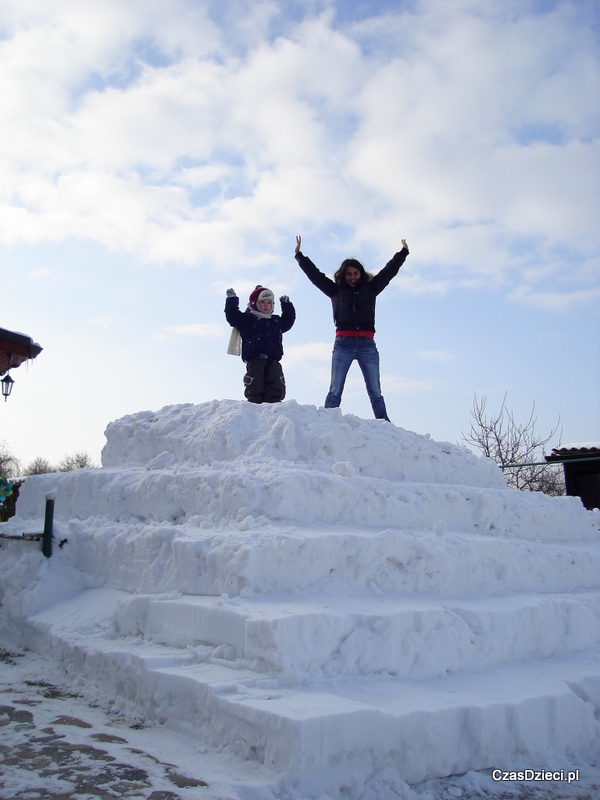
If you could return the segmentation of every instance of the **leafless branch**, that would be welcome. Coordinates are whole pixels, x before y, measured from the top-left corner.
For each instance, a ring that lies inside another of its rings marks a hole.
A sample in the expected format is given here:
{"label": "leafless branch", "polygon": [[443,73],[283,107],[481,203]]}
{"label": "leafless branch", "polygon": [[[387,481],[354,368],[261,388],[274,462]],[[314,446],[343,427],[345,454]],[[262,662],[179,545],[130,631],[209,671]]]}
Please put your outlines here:
{"label": "leafless branch", "polygon": [[531,491],[539,491],[552,495],[561,495],[565,493],[564,480],[561,467],[534,463],[543,461],[546,446],[556,434],[560,425],[560,416],[555,426],[547,436],[542,436],[536,432],[537,417],[535,413],[535,400],[528,420],[523,424],[517,423],[513,411],[507,409],[505,393],[499,412],[488,416],[486,412],[486,396],[479,400],[475,393],[471,415],[470,428],[467,434],[462,434],[463,441],[474,447],[485,456],[493,459],[499,466],[503,467],[508,486],[512,488]]}

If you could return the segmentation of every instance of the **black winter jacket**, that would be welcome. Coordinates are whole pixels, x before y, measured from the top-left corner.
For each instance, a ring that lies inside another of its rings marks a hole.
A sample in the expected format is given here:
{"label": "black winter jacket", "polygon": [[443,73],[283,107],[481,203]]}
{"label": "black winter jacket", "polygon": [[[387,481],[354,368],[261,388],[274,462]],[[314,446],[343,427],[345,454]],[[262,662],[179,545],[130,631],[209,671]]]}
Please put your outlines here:
{"label": "black winter jacket", "polygon": [[384,268],[367,282],[360,284],[354,289],[347,285],[339,285],[329,278],[317,268],[309,258],[300,252],[295,256],[301,268],[314,285],[332,299],[334,323],[337,331],[375,331],[375,309],[376,297],[390,282],[397,274],[408,254],[408,250],[404,247],[388,262]]}
{"label": "black winter jacket", "polygon": [[244,363],[263,356],[270,360],[280,361],[283,355],[282,334],[291,329],[295,320],[295,309],[290,300],[282,301],[282,312],[281,316],[274,314],[269,318],[258,317],[248,309],[244,312],[239,311],[239,298],[234,296],[226,298],[225,312],[226,318],[230,325],[239,331],[242,339],[242,350],[241,355]]}

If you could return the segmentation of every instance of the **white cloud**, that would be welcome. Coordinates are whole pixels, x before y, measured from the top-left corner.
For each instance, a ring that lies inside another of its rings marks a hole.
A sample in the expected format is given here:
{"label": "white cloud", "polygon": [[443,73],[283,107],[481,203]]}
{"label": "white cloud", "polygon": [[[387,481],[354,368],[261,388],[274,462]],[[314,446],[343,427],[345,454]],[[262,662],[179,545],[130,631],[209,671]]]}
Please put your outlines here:
{"label": "white cloud", "polygon": [[391,374],[383,374],[381,377],[382,386],[386,395],[399,394],[405,395],[433,391],[439,388],[439,383],[434,380],[417,380],[403,377]]}
{"label": "white cloud", "polygon": [[112,327],[114,323],[114,317],[110,316],[99,316],[87,320],[87,325],[97,326],[106,329]]}
{"label": "white cloud", "polygon": [[556,291],[537,291],[530,286],[522,285],[508,294],[508,300],[514,303],[549,312],[561,312],[571,308],[590,306],[596,306],[600,298],[600,287],[575,291],[560,292]]}
{"label": "white cloud", "polygon": [[[336,29],[333,12],[306,17],[286,30],[278,3],[239,4],[212,21],[205,3],[108,2],[100,4],[8,4],[3,11],[6,36],[0,45],[0,86],[5,99],[0,114],[0,241],[9,244],[85,237],[156,262],[177,261],[221,273],[258,261],[299,230],[310,231],[314,241],[328,239],[334,226],[346,225],[354,242],[385,257],[406,237],[413,252],[405,270],[408,291],[444,292],[455,286],[514,286],[514,271],[528,270],[529,281],[551,247],[570,245],[577,262],[597,246],[600,68],[595,34],[569,4],[535,15],[526,4],[444,3],[422,0],[408,8]],[[549,290],[543,268],[531,292]],[[282,32],[275,40],[268,31],[277,18]],[[523,240],[538,243],[523,257]],[[598,275],[590,272],[586,283],[595,285]]]}
{"label": "white cloud", "polygon": [[446,363],[452,361],[456,358],[456,351],[452,350],[420,350],[418,353],[419,357],[425,360],[437,361],[441,363]]}
{"label": "white cloud", "polygon": [[205,338],[219,338],[224,336],[227,329],[225,325],[220,325],[212,323],[194,323],[194,324],[171,326],[167,329],[167,332],[176,336]]}
{"label": "white cloud", "polygon": [[48,278],[52,276],[52,271],[48,268],[42,268],[33,270],[29,273],[29,277],[35,280]]}
{"label": "white cloud", "polygon": [[293,345],[285,346],[285,363],[286,367],[294,367],[304,365],[310,365],[316,362],[330,362],[332,354],[332,342],[310,342],[299,345]]}

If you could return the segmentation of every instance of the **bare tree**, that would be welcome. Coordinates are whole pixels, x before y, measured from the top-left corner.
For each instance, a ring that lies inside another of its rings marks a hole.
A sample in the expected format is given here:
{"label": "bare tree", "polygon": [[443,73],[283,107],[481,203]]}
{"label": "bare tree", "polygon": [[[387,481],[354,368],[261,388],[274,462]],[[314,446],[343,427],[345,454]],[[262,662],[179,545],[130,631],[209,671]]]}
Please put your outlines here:
{"label": "bare tree", "polygon": [[20,464],[17,458],[11,454],[5,442],[1,442],[0,445],[0,476],[3,476],[7,478],[13,478],[18,476],[20,469]]}
{"label": "bare tree", "polygon": [[70,456],[65,456],[59,464],[57,469],[62,472],[66,472],[78,469],[93,467],[97,466],[93,461],[92,457],[87,452],[83,451]]}
{"label": "bare tree", "polygon": [[0,443],[0,476],[9,480],[12,484],[12,492],[0,505],[0,522],[4,522],[14,514],[15,503],[19,493],[20,481],[14,479],[18,477],[20,469],[20,464],[17,458],[11,454],[5,442]]}
{"label": "bare tree", "polygon": [[55,467],[53,467],[47,459],[41,457],[37,457],[28,465],[23,472],[24,476],[36,475],[49,473],[57,471]]}
{"label": "bare tree", "polygon": [[555,436],[560,424],[560,418],[548,436],[541,436],[536,431],[535,401],[533,402],[530,416],[525,424],[516,423],[513,412],[507,409],[505,395],[499,412],[488,417],[486,413],[486,396],[479,400],[475,393],[471,415],[470,430],[466,435],[463,431],[462,438],[466,443],[473,446],[485,456],[492,458],[502,468],[509,487],[529,491],[538,491],[555,496],[565,494],[564,478],[561,467],[546,464],[543,460],[546,445]]}

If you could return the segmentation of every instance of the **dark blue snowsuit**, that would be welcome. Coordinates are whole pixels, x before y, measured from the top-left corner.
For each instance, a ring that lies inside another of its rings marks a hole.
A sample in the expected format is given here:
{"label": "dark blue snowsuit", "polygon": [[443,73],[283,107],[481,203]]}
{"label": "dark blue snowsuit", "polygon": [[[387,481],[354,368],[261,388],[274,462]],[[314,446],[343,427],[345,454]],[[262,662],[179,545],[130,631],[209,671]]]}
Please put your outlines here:
{"label": "dark blue snowsuit", "polygon": [[257,316],[249,309],[243,312],[239,311],[239,298],[234,296],[226,298],[225,313],[228,323],[239,331],[242,341],[242,360],[248,365],[244,379],[245,389],[244,394],[249,401],[256,403],[269,402],[280,402],[284,399],[286,390],[284,377],[280,362],[283,355],[282,335],[293,327],[295,320],[295,308],[289,299],[282,300],[282,316],[273,314],[268,318]]}

